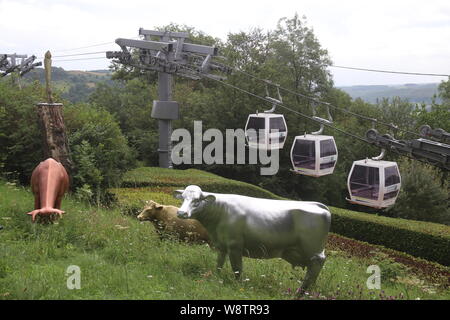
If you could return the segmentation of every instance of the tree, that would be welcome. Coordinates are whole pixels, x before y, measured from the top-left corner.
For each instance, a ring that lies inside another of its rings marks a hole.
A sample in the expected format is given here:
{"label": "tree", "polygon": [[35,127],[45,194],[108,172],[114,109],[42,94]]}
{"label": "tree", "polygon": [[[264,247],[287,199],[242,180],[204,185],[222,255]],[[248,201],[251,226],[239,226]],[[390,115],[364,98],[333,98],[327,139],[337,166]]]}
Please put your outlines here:
{"label": "tree", "polygon": [[425,105],[420,106],[415,112],[415,116],[417,121],[417,126],[419,127],[422,125],[429,125],[432,129],[441,128],[448,132],[450,128],[450,77],[449,80],[441,82],[438,88],[438,96],[442,99],[442,103],[438,103],[434,100],[432,104],[428,109]]}
{"label": "tree", "polygon": [[327,50],[323,49],[314,34],[313,30],[307,26],[306,17],[299,18],[297,12],[292,19],[284,18],[279,20],[276,30],[270,34],[271,62],[279,72],[280,75],[285,74],[289,76],[284,78],[282,83],[300,93],[311,95],[316,95],[325,94],[332,86],[331,73],[326,69],[331,63]]}
{"label": "tree", "polygon": [[438,89],[438,93],[439,97],[444,101],[442,102],[448,106],[450,103],[450,76],[449,79],[446,81],[442,81],[439,86]]}
{"label": "tree", "polygon": [[450,224],[449,191],[448,181],[442,181],[442,173],[436,168],[426,164],[423,164],[417,161],[407,159],[399,161],[399,166],[402,179],[402,187],[396,202],[395,206],[388,210],[388,214],[401,218],[435,222],[439,223]]}
{"label": "tree", "polygon": [[[409,131],[413,131],[417,132],[416,127],[416,120],[414,116],[415,105],[409,102],[398,97],[391,98],[393,99],[384,98],[377,102],[377,106],[381,112],[379,119],[385,123],[397,125],[400,129]],[[404,131],[391,130],[387,127],[383,126],[380,134],[388,133],[394,136],[397,140],[407,136]]]}
{"label": "tree", "polygon": [[38,125],[36,108],[35,104],[39,101],[44,101],[44,91],[41,85],[37,82],[19,88],[8,79],[0,82],[0,159],[3,163],[2,172],[10,178],[16,179],[23,183],[28,183],[34,168],[43,159],[42,138]]}
{"label": "tree", "polygon": [[75,169],[73,175],[74,179],[73,184],[75,189],[88,184],[99,198],[107,188],[118,186],[121,181],[122,174],[135,166],[135,154],[132,149],[128,146],[126,137],[122,133],[118,124],[110,113],[93,105],[84,103],[66,107],[65,112],[66,127],[68,131],[69,141],[72,151],[75,164]]}
{"label": "tree", "polygon": [[[78,104],[74,105],[64,102],[64,118],[75,169],[72,174],[73,180],[71,191],[76,191],[84,186],[89,186],[96,195],[103,195],[106,188],[117,185],[123,173],[133,167],[135,163],[135,153],[129,147],[114,117],[107,110],[102,110],[91,104]],[[44,89],[37,81],[19,88],[8,81],[0,81],[0,145],[0,171],[10,179],[17,179],[23,184],[29,184],[32,171],[43,158],[42,136],[39,130],[35,102],[44,100]]]}
{"label": "tree", "polygon": [[158,143],[157,130],[157,121],[151,117],[151,111],[153,100],[156,99],[156,86],[150,84],[141,78],[135,78],[130,80],[124,81],[123,85],[118,85],[112,86],[105,84],[99,84],[95,92],[90,96],[89,101],[99,108],[106,110],[112,114],[119,123],[121,130],[126,137],[130,146],[135,150],[139,161],[143,161],[143,165],[157,165],[158,161],[158,156],[157,149]]}

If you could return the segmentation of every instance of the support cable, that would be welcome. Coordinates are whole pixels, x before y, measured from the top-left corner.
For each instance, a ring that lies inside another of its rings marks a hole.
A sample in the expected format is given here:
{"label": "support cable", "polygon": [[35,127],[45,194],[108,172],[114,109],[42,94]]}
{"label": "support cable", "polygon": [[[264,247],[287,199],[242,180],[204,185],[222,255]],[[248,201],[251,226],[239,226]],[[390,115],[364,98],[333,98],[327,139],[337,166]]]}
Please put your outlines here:
{"label": "support cable", "polygon": [[[283,87],[273,83],[269,82],[269,84],[276,86],[280,89],[291,94],[304,98],[308,99],[318,104],[325,105],[325,106],[334,108],[336,110],[344,112],[360,118],[364,120],[377,123],[385,126],[391,129],[397,130],[403,132],[416,136],[421,137],[418,133],[399,128],[393,124],[386,123],[379,120],[378,119],[365,116],[340,107],[335,106],[327,102],[322,101],[314,97],[303,94],[297,92]],[[231,66],[226,66],[232,69],[256,80],[260,81],[264,83],[268,83],[267,81],[247,72]]]}

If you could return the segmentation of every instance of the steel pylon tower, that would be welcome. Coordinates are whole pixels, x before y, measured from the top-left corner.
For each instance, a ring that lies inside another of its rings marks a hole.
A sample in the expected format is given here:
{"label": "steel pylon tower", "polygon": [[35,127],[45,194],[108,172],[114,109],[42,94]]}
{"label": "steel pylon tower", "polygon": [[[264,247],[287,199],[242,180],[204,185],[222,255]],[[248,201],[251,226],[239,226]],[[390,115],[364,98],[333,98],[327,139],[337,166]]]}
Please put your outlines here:
{"label": "steel pylon tower", "polygon": [[158,71],[158,100],[154,100],[151,116],[158,120],[159,132],[159,166],[165,168],[172,168],[171,149],[172,120],[179,119],[179,106],[177,102],[172,100],[172,76],[177,75],[197,80],[203,77],[210,77],[222,80],[226,78],[210,72],[215,71],[230,73],[230,69],[222,64],[212,61],[213,57],[217,56],[218,51],[216,47],[187,43],[189,34],[185,32],[179,32],[148,30],[140,28],[139,35],[143,36],[145,40],[138,40],[118,38],[115,42],[121,47],[122,51],[110,51],[106,53],[107,58],[114,59],[115,62],[146,70]]}

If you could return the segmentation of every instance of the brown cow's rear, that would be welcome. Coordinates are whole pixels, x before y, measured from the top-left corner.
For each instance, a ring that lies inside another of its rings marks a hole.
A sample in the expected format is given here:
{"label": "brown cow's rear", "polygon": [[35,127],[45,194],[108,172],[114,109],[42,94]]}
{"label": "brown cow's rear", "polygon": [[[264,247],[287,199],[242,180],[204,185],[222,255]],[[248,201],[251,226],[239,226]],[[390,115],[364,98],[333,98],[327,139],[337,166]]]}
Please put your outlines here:
{"label": "brown cow's rear", "polygon": [[31,188],[35,198],[35,209],[27,214],[32,216],[33,221],[35,221],[36,215],[41,215],[50,216],[54,214],[61,216],[64,212],[60,210],[61,206],[62,198],[69,188],[69,177],[63,165],[52,158],[49,158],[38,165],[33,171],[31,179]]}

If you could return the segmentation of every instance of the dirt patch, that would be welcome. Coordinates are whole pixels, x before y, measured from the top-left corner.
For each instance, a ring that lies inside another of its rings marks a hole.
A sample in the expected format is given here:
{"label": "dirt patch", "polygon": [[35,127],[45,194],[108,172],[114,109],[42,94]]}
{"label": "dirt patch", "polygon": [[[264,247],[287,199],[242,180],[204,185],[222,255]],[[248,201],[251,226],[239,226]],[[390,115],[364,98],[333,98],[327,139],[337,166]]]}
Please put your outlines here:
{"label": "dirt patch", "polygon": [[328,249],[337,249],[358,257],[367,258],[374,257],[377,251],[382,252],[387,255],[395,261],[404,265],[410,268],[411,272],[421,276],[435,283],[437,282],[442,286],[446,288],[450,288],[450,270],[444,266],[439,265],[435,263],[420,259],[389,249],[340,236],[336,234],[329,234],[327,246]]}

